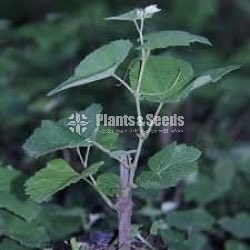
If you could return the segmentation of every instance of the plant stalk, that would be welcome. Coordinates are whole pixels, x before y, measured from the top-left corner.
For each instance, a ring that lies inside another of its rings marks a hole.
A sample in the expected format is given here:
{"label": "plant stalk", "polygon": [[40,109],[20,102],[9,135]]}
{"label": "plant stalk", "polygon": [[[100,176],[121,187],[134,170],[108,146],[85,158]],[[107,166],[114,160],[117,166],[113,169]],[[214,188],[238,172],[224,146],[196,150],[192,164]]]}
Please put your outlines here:
{"label": "plant stalk", "polygon": [[120,165],[120,193],[116,205],[118,214],[118,218],[119,244],[119,250],[129,250],[131,249],[130,245],[131,239],[130,234],[131,230],[132,212],[132,208],[133,204],[132,199],[132,195],[130,183],[130,168],[126,167],[129,163],[128,156],[124,156]]}

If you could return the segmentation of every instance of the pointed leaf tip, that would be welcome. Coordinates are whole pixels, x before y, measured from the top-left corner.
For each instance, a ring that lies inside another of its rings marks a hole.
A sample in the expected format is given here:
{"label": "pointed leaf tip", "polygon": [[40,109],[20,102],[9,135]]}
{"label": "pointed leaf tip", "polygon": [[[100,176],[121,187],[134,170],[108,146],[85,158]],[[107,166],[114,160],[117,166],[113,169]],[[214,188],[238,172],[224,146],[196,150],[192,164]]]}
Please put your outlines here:
{"label": "pointed leaf tip", "polygon": [[193,43],[197,43],[204,44],[212,47],[212,43],[206,38],[198,35],[192,34],[188,32],[175,30],[164,30],[145,35],[145,42],[143,46],[139,46],[138,49],[142,49],[142,48],[151,50],[156,49],[164,49],[170,47],[189,46]]}
{"label": "pointed leaf tip", "polygon": [[46,95],[51,96],[61,91],[74,87],[87,84],[92,82],[101,80],[112,76],[121,63],[123,62],[128,55],[129,52],[132,47],[132,43],[128,40],[117,40],[101,47],[90,54],[77,66],[72,77],[71,77],[66,81],[61,84],[53,90]]}

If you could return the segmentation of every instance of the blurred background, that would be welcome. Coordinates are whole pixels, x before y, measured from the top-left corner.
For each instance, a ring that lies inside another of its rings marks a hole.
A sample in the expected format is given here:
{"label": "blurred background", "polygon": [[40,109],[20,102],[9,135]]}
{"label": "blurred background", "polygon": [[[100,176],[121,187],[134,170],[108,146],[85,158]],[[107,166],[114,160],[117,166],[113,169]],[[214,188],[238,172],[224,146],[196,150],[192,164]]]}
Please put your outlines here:
{"label": "blurred background", "polygon": [[[213,215],[216,221],[224,217],[236,218],[243,213],[248,219],[248,224],[241,223],[236,219],[231,221],[231,227],[215,227],[207,229],[202,247],[192,245],[192,250],[211,249],[224,249],[229,250],[248,249],[250,226],[250,143],[250,0],[166,0],[162,1],[106,0],[95,0],[89,1],[71,0],[0,0],[0,160],[3,165],[10,165],[28,175],[43,166],[47,160],[59,156],[67,159],[77,166],[77,158],[75,152],[65,151],[36,160],[28,158],[22,150],[22,145],[42,119],[57,119],[70,111],[83,109],[92,102],[98,102],[102,104],[106,113],[113,114],[132,114],[135,105],[128,96],[126,91],[110,79],[83,87],[66,91],[53,97],[46,97],[47,93],[70,76],[75,66],[90,52],[111,40],[129,37],[135,40],[137,35],[131,23],[103,21],[105,17],[121,13],[135,8],[157,3],[163,11],[153,19],[147,22],[146,33],[161,29],[177,29],[189,31],[207,37],[213,43],[213,47],[209,48],[196,45],[191,47],[171,52],[177,53],[191,61],[197,72],[232,64],[242,64],[242,69],[232,74],[219,83],[197,91],[186,101],[178,105],[170,105],[163,111],[167,114],[176,113],[185,117],[185,127],[183,133],[175,133],[155,135],[145,146],[142,162],[159,149],[174,140],[197,146],[204,152],[198,175],[191,178],[174,189],[151,195],[138,192],[136,196],[138,200],[134,222],[145,226],[143,233],[147,234],[151,224],[156,218],[164,217],[164,203],[175,200],[180,210],[201,207]],[[70,228],[67,235],[74,233],[81,235],[85,231],[97,232],[104,230],[114,233],[115,227],[115,216],[106,209],[96,194],[84,184],[78,184],[57,195],[52,202],[65,208],[83,207],[87,215],[96,214],[102,218],[90,228]],[[129,148],[134,146],[136,138],[130,135],[122,142]],[[160,230],[161,234],[161,244],[167,244],[171,241],[164,230]],[[153,111],[155,107],[145,105],[145,112]],[[105,159],[109,168],[114,168],[114,162]],[[246,232],[243,236],[237,233],[243,227]],[[97,152],[93,152],[92,158],[100,157]]]}

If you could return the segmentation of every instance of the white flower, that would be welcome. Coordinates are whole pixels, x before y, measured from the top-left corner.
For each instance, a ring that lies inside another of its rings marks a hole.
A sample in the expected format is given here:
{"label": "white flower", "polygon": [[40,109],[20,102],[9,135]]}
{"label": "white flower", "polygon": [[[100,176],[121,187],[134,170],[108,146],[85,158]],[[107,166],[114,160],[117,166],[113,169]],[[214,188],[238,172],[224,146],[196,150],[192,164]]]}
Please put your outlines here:
{"label": "white flower", "polygon": [[152,16],[153,14],[161,11],[162,10],[158,8],[156,4],[155,5],[151,5],[147,6],[144,10],[144,15],[147,16]]}

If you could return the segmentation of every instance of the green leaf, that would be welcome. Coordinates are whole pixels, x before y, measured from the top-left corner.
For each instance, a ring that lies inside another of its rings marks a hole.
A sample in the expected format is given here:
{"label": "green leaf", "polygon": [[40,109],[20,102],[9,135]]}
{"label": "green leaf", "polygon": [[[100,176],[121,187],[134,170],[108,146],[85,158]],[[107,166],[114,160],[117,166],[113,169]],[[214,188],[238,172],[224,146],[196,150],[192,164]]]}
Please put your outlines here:
{"label": "green leaf", "polygon": [[[171,57],[161,56],[151,56],[147,62],[145,68],[140,90],[141,94],[141,98],[153,102],[168,102],[177,97],[193,78],[194,73],[191,64],[182,60]],[[140,68],[140,63],[138,60],[132,67],[130,71],[130,82],[133,89],[135,90],[137,87],[138,80]]]}
{"label": "green leaf", "polygon": [[164,183],[163,178],[162,178],[154,173],[155,172],[149,171],[142,171],[138,177],[136,179],[136,184],[140,187],[146,189],[163,189],[168,187],[168,184]]}
{"label": "green leaf", "polygon": [[27,194],[30,195],[33,200],[40,203],[49,199],[53,195],[57,192],[61,190],[74,183],[76,183],[82,179],[86,178],[91,175],[94,175],[99,169],[103,162],[99,162],[94,164],[90,166],[80,174],[75,171],[64,161],[60,159],[56,159],[48,162],[47,166],[39,171],[25,183],[26,191]]}
{"label": "green leaf", "polygon": [[226,242],[225,246],[225,250],[249,250],[250,248],[250,247],[249,247],[246,245],[240,242],[232,240],[230,240]]}
{"label": "green leaf", "polygon": [[206,243],[206,239],[203,235],[199,234],[197,234],[195,239],[182,241],[176,242],[170,242],[169,245],[169,249],[174,250],[203,250]]}
{"label": "green leaf", "polygon": [[199,233],[193,233],[189,239],[185,242],[186,248],[186,250],[203,250],[205,245],[206,245],[207,241],[205,236]]}
{"label": "green leaf", "polygon": [[41,127],[37,128],[31,136],[32,137],[28,138],[23,147],[30,157],[38,158],[39,157],[55,151],[64,149],[69,148],[84,147],[89,146],[85,139],[76,133],[71,132],[68,128],[62,126],[56,122],[48,120],[44,120],[41,124]]}
{"label": "green leaf", "polygon": [[0,166],[0,192],[10,192],[12,190],[12,186],[11,185],[14,180],[18,177],[20,176],[20,172],[19,172],[14,169],[5,168]]}
{"label": "green leaf", "polygon": [[27,200],[27,197],[23,196],[21,192],[20,191],[20,182],[22,181],[23,177],[21,173],[11,168],[12,167],[6,168],[1,168],[0,166],[0,208],[5,209],[26,220],[30,221],[38,215],[40,211],[40,207],[35,203],[29,200]]}
{"label": "green leaf", "polygon": [[179,101],[188,97],[189,94],[193,91],[199,88],[211,83],[215,83],[220,80],[225,76],[231,72],[240,68],[240,66],[236,65],[232,65],[230,66],[229,66],[212,70],[208,71],[205,73],[204,73],[193,81],[185,88],[181,91],[179,95],[175,96],[172,101]]}
{"label": "green leaf", "polygon": [[49,238],[46,232],[44,227],[34,222],[28,222],[24,221],[17,217],[5,211],[0,211],[0,228],[2,234],[7,237],[22,244],[22,245],[33,248],[42,248],[49,242]]}
{"label": "green leaf", "polygon": [[190,229],[202,231],[203,230],[207,230],[211,228],[214,222],[214,219],[209,213],[202,209],[193,209],[195,210],[181,211],[175,211],[168,214],[167,219],[167,224],[178,229],[183,230],[190,230]]}
{"label": "green leaf", "polygon": [[12,240],[8,239],[3,239],[0,243],[0,249],[7,250],[28,250],[31,248],[27,248],[20,245],[16,242]]}
{"label": "green leaf", "polygon": [[46,167],[37,172],[36,174],[26,181],[25,186],[26,193],[31,196],[33,200],[40,203],[46,201],[53,195],[57,192],[72,184],[77,182],[81,179],[81,175],[72,169],[65,160],[57,159],[48,162]]}
{"label": "green leaf", "polygon": [[212,45],[210,41],[206,38],[201,36],[195,35],[188,32],[179,31],[173,30],[169,30],[165,31],[161,31],[148,34],[144,36],[146,41],[143,46],[137,47],[140,49],[146,49],[150,50],[157,49],[164,49],[168,47],[183,46],[189,46],[193,43],[200,43],[208,45]]}
{"label": "green leaf", "polygon": [[98,176],[97,181],[97,185],[100,190],[104,193],[109,196],[113,196],[117,194],[119,190],[119,177],[117,174],[113,173],[105,173],[103,174]]}
{"label": "green leaf", "polygon": [[107,130],[106,130],[102,132],[101,133],[102,129],[103,128],[100,128],[97,133],[95,140],[97,142],[107,149],[112,149],[117,140],[118,140],[119,134],[114,132],[115,133],[108,133]]}
{"label": "green leaf", "polygon": [[176,142],[175,142],[158,152],[153,156],[149,159],[149,163],[148,163],[151,170],[153,171],[158,175],[160,175],[168,169],[175,165],[180,165],[186,163],[192,163],[199,159],[201,155],[201,151],[193,147],[183,144],[177,145]]}
{"label": "green leaf", "polygon": [[[174,241],[170,238],[170,241],[165,242],[168,244],[169,249],[180,250],[203,250],[205,245],[207,241],[205,236],[199,233],[195,232],[196,233],[191,233],[191,236],[186,241],[183,237],[183,239],[180,238],[179,241],[177,237],[175,241]],[[165,236],[165,238],[169,238],[168,236]],[[170,231],[168,230],[166,233],[167,233]]]}
{"label": "green leaf", "polygon": [[107,78],[113,75],[120,64],[124,61],[128,54],[133,44],[128,40],[118,40],[110,43],[101,47],[93,52],[84,59],[76,68],[73,76],[71,77],[49,93],[48,95],[52,95],[66,89],[83,85],[96,81]]}
{"label": "green leaf", "polygon": [[38,158],[39,157],[52,152],[68,148],[85,147],[89,145],[89,142],[85,139],[91,138],[95,132],[96,120],[96,114],[100,113],[102,109],[99,104],[93,104],[84,111],[78,113],[79,116],[86,115],[88,123],[84,132],[79,134],[77,132],[73,132],[66,126],[70,120],[68,119],[62,119],[57,122],[46,120],[42,122],[41,127],[37,128],[29,138],[28,138],[23,147],[26,152],[32,157]]}
{"label": "green leaf", "polygon": [[95,163],[91,165],[80,174],[81,176],[81,178],[86,178],[90,176],[90,175],[94,175],[99,171],[100,167],[104,165],[104,162],[102,161]]}
{"label": "green leaf", "polygon": [[239,239],[245,239],[250,237],[250,215],[246,213],[240,213],[235,217],[233,218],[225,217],[219,220],[219,225],[225,230],[229,232]]}
{"label": "green leaf", "polygon": [[8,193],[9,192],[0,192],[0,208],[6,209],[7,210],[15,214],[15,215],[19,216],[28,221],[30,221],[36,217],[39,213],[41,209],[37,204],[31,201],[27,200],[23,200],[19,199],[16,195]]}
{"label": "green leaf", "polygon": [[213,201],[217,199],[223,195],[228,191],[229,191],[232,185],[233,178],[235,175],[235,170],[234,166],[230,160],[223,160],[215,166],[214,174],[214,178],[202,175],[198,175],[198,180],[188,186],[185,191],[185,201],[196,201],[201,204],[206,204]]}
{"label": "green leaf", "polygon": [[181,232],[169,227],[168,229],[164,230],[160,230],[160,235],[165,244],[170,245],[172,243],[176,243],[183,242],[185,241],[185,237],[183,233],[184,232]]}
{"label": "green leaf", "polygon": [[138,176],[137,180],[137,184],[141,187],[147,189],[161,189],[171,187],[176,185],[178,181],[197,170],[197,166],[196,162],[202,153],[197,149],[193,147],[189,147],[184,144],[176,145],[176,143],[172,143],[172,144],[163,149],[150,158],[148,164],[151,171],[144,171]]}
{"label": "green leaf", "polygon": [[36,218],[35,222],[39,225],[43,226],[46,230],[46,231],[50,238],[50,241],[56,242],[65,240],[68,236],[78,232],[82,229],[83,223],[86,219],[86,214],[84,210],[80,208],[65,208],[50,204],[48,205],[46,204],[43,209],[40,215]]}

